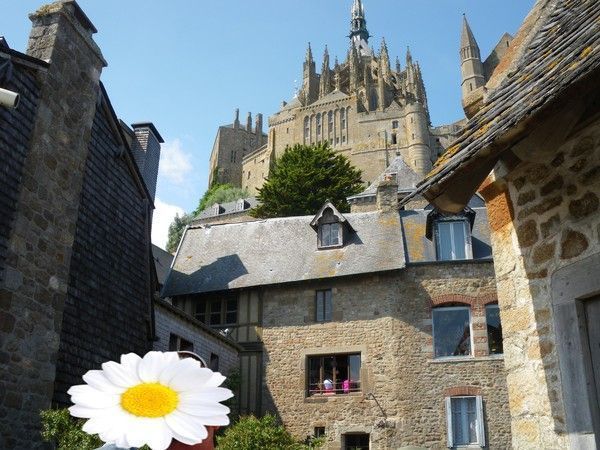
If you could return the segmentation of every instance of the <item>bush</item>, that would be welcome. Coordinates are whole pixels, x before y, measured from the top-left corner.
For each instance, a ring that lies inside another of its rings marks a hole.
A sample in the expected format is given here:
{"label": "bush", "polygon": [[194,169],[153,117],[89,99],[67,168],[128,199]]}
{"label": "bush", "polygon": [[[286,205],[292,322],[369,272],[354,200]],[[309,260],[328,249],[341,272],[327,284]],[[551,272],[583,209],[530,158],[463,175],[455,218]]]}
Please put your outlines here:
{"label": "bush", "polygon": [[90,435],[82,431],[81,427],[85,421],[71,417],[67,409],[62,409],[52,410],[44,410],[40,413],[42,421],[42,438],[47,442],[55,443],[57,450],[71,450],[75,449],[82,450],[92,450],[102,446],[103,442],[99,439],[97,435]]}
{"label": "bush", "polygon": [[241,418],[238,422],[226,429],[223,435],[217,437],[217,450],[299,450],[320,448],[322,444],[322,440],[312,439],[308,445],[302,443],[296,442],[289,432],[280,424],[277,421],[276,417],[272,415],[266,415],[261,418],[257,418],[254,416],[246,416]]}

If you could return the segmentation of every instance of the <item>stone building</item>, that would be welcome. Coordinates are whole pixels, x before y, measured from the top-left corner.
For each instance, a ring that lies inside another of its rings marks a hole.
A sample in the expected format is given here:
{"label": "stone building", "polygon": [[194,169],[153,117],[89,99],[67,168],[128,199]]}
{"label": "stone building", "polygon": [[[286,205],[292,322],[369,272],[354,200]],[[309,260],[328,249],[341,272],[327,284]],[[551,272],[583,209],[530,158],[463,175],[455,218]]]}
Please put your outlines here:
{"label": "stone building", "polygon": [[234,123],[222,126],[218,128],[210,158],[209,171],[209,187],[216,183],[229,183],[238,187],[242,187],[242,161],[244,157],[262,146],[266,140],[266,135],[262,132],[263,122],[262,114],[257,114],[254,129],[252,122],[252,116],[249,111],[248,114],[245,127],[240,125],[239,114],[239,109],[235,109]]}
{"label": "stone building", "polygon": [[600,449],[600,283],[600,109],[598,85],[600,78],[600,2],[588,0],[562,1],[539,0],[513,40],[504,59],[486,84],[467,127],[414,193],[405,198],[422,194],[442,211],[453,213],[460,210],[477,189],[484,197],[488,207],[495,264],[495,273],[503,329],[513,449]]}
{"label": "stone building", "polygon": [[315,216],[293,217],[216,225],[191,225],[185,233],[162,293],[176,306],[216,329],[225,330],[242,346],[240,412],[275,412],[297,439],[325,433],[329,449],[364,448],[399,448],[412,445],[438,449],[470,444],[502,449],[510,446],[510,432],[501,338],[486,211],[480,197],[474,197],[464,212],[451,217],[441,217],[430,207],[398,211],[397,186],[393,180],[383,180],[378,187],[375,211],[341,214],[328,202]]}
{"label": "stone building", "polygon": [[[163,253],[155,262],[150,245],[152,213],[162,138],[151,122],[128,126],[117,118],[99,76],[106,63],[92,36],[97,30],[74,0],[65,0],[44,6],[30,16],[33,24],[26,54],[10,48],[4,38],[0,38],[0,89],[20,95],[18,105],[0,105],[0,332],[0,449],[27,449],[46,448],[41,444],[39,410],[70,403],[66,391],[72,385],[81,383],[81,375],[108,360],[116,360],[123,352],[143,354],[154,346],[161,349],[176,347],[188,339],[206,359],[228,371],[237,365],[237,345],[159,300],[152,302],[166,264]],[[172,342],[171,333],[182,339]]]}

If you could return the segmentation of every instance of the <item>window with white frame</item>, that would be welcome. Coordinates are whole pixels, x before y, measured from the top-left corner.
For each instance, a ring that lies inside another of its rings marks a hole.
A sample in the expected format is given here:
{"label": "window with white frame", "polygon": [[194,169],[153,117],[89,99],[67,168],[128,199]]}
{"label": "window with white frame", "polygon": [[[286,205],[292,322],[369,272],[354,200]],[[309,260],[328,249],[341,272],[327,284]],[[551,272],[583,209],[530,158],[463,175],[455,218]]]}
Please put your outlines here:
{"label": "window with white frame", "polygon": [[319,226],[319,248],[328,247],[334,247],[342,245],[342,228],[340,223],[324,223]]}
{"label": "window with white frame", "polygon": [[471,446],[485,447],[485,431],[483,419],[483,404],[481,396],[458,396],[456,397],[447,397],[445,401],[446,405],[447,427],[447,446],[451,448]]}
{"label": "window with white frame", "polygon": [[315,318],[316,322],[330,322],[332,319],[332,311],[333,307],[332,302],[332,292],[331,288],[326,290],[320,290],[316,291],[316,311]]}
{"label": "window with white frame", "polygon": [[467,220],[441,220],[436,222],[435,227],[435,233],[437,260],[463,260],[472,258],[470,230]]}
{"label": "window with white frame", "polygon": [[434,308],[432,311],[434,354],[435,358],[470,356],[472,347],[471,338],[471,319],[470,308],[467,306],[448,306]]}

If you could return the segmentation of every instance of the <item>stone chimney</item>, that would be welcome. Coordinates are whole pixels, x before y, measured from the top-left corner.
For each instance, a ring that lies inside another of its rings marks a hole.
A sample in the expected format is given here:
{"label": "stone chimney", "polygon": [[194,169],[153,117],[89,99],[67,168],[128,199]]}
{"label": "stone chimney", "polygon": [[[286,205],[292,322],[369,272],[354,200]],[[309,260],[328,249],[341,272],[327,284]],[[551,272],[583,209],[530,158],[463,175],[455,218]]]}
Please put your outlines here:
{"label": "stone chimney", "polygon": [[240,125],[239,116],[239,108],[235,108],[235,113],[233,127],[234,129],[238,130]]}
{"label": "stone chimney", "polygon": [[262,145],[262,140],[263,134],[262,130],[263,124],[263,115],[260,113],[258,113],[255,120],[255,133],[257,137],[257,142],[259,147],[260,146]]}
{"label": "stone chimney", "polygon": [[385,179],[381,182],[377,188],[376,201],[377,209],[383,212],[398,212],[398,185],[394,175],[387,175]]}
{"label": "stone chimney", "polygon": [[155,198],[156,188],[160,157],[161,145],[164,141],[153,123],[149,122],[131,124],[135,134],[135,139],[133,143],[133,153],[137,164],[153,202]]}
{"label": "stone chimney", "polygon": [[248,112],[247,118],[246,129],[248,132],[252,132],[252,116],[251,112]]}

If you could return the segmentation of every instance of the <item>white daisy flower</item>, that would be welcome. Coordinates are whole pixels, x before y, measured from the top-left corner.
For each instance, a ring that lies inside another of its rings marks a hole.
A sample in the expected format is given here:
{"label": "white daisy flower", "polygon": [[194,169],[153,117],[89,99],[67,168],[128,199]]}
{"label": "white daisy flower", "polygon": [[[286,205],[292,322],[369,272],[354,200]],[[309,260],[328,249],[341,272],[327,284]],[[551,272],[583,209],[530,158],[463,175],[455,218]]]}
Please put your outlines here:
{"label": "white daisy flower", "polygon": [[177,352],[161,352],[151,351],[142,358],[132,353],[121,356],[121,364],[112,361],[102,364],[102,370],[89,370],[82,378],[88,384],[71,387],[68,392],[74,405],[69,408],[71,416],[88,419],[82,429],[89,434],[98,434],[102,441],[121,448],[140,447],[146,444],[153,450],[166,450],[173,438],[185,444],[192,445],[202,442],[208,434],[205,426],[224,426],[229,424],[229,408],[219,403],[232,397],[233,393],[228,389],[220,387],[225,377],[206,368],[202,368],[199,362],[193,359],[179,359]]}

